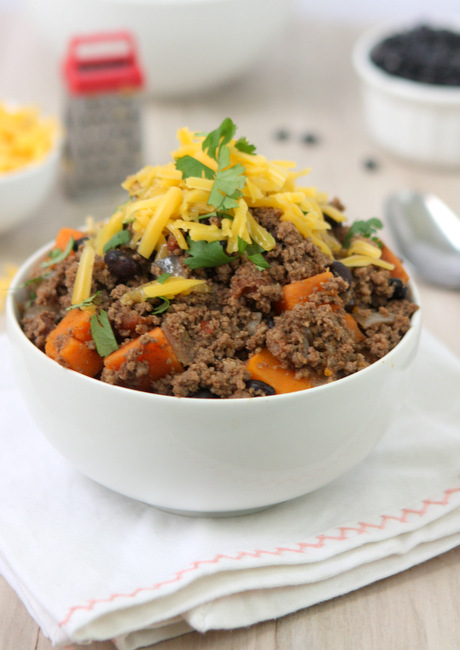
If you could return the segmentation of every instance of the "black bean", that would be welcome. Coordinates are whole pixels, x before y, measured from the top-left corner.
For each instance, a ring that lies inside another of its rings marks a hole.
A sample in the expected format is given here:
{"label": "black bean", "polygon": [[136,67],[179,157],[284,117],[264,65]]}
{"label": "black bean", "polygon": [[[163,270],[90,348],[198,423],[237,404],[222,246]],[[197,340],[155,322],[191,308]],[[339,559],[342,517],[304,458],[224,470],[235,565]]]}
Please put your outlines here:
{"label": "black bean", "polygon": [[141,272],[140,264],[128,254],[118,249],[110,249],[104,256],[105,263],[111,273],[119,278],[128,279],[137,275]]}
{"label": "black bean", "polygon": [[393,291],[392,298],[396,300],[402,300],[406,298],[408,290],[407,286],[398,278],[391,278],[390,283],[393,287]]}
{"label": "black bean", "polygon": [[275,325],[274,320],[272,317],[268,317],[265,321],[265,323],[268,329],[272,329],[274,326]]}
{"label": "black bean", "polygon": [[213,393],[208,389],[204,388],[200,388],[193,394],[188,397],[194,398],[205,399],[219,399],[219,396],[218,396]]}
{"label": "black bean", "polygon": [[84,241],[88,239],[87,235],[74,240],[73,246],[73,250],[76,251],[77,251],[79,247]]}
{"label": "black bean", "polygon": [[392,75],[418,82],[439,85],[460,86],[460,33],[440,28],[435,28],[422,24],[388,37],[375,46],[371,53],[371,59],[375,65]]}
{"label": "black bean", "polygon": [[352,273],[350,269],[342,263],[336,260],[329,265],[330,270],[334,276],[342,278],[346,282],[350,285],[353,279]]}
{"label": "black bean", "polygon": [[273,387],[268,384],[264,382],[259,380],[252,379],[247,381],[247,387],[263,393],[268,396],[269,395],[275,395],[276,391]]}

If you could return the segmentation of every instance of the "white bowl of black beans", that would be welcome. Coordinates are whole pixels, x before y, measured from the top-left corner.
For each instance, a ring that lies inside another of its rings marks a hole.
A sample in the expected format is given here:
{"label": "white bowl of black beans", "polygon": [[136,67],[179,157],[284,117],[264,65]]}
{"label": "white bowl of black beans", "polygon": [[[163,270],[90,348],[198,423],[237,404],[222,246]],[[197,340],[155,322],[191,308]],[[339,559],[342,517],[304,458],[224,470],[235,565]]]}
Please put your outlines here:
{"label": "white bowl of black beans", "polygon": [[426,19],[422,21],[394,22],[376,26],[363,33],[354,46],[352,58],[355,70],[361,81],[366,125],[369,133],[376,143],[389,152],[405,160],[435,167],[460,167],[460,22]]}

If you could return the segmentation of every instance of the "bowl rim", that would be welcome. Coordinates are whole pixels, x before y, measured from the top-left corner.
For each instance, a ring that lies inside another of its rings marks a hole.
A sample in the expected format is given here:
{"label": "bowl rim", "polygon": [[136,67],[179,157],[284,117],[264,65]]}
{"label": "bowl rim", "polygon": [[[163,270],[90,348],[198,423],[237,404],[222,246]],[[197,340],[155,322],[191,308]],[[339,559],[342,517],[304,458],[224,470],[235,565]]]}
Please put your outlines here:
{"label": "bowl rim", "polygon": [[460,106],[460,86],[444,86],[415,81],[392,75],[383,70],[373,63],[370,57],[371,50],[379,43],[388,37],[423,24],[460,33],[460,19],[438,16],[427,16],[419,19],[411,18],[384,21],[364,31],[357,39],[352,49],[352,61],[354,69],[360,78],[372,87],[388,94],[414,102],[439,106],[454,107]]}
{"label": "bowl rim", "polygon": [[[304,390],[288,393],[252,398],[229,398],[223,399],[179,397],[141,391],[125,387],[108,384],[96,379],[73,371],[73,378],[75,382],[91,385],[95,384],[100,387],[96,390],[109,391],[116,395],[121,391],[120,395],[128,393],[137,395],[136,399],[159,401],[170,404],[179,400],[183,403],[194,405],[206,402],[207,408],[215,408],[217,404],[240,404],[244,408],[248,408],[248,404],[272,404],[276,401],[289,401],[297,399],[311,399],[307,396],[318,395],[326,390],[332,391],[343,385],[361,381],[367,374],[375,372],[381,366],[387,364],[392,365],[392,359],[398,354],[402,347],[416,345],[421,330],[422,320],[422,307],[419,291],[411,276],[409,285],[413,300],[418,306],[418,310],[412,315],[410,328],[394,348],[383,357],[366,367],[352,374],[335,381]],[[16,291],[24,287],[24,283],[28,274],[35,264],[52,248],[53,242],[49,242],[37,250],[24,261],[17,271],[10,285],[6,299],[6,321],[8,336],[11,344],[11,334],[13,330],[24,342],[32,354],[40,355],[42,362],[52,364],[57,371],[66,372],[70,371],[48,357],[31,342],[25,335],[19,323],[16,296]],[[216,407],[222,410],[222,406]]]}

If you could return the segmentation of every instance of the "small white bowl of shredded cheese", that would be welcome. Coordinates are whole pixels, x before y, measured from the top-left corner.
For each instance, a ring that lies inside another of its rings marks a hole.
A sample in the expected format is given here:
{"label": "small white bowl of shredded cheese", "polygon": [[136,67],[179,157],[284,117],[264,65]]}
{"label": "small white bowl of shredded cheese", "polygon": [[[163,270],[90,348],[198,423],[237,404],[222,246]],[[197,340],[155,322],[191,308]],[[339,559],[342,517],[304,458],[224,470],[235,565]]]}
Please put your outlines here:
{"label": "small white bowl of shredded cheese", "polygon": [[54,119],[42,117],[36,107],[21,107],[0,103],[0,234],[13,228],[32,216],[36,210],[40,207],[52,188],[57,176],[60,153],[60,140],[58,123]]}

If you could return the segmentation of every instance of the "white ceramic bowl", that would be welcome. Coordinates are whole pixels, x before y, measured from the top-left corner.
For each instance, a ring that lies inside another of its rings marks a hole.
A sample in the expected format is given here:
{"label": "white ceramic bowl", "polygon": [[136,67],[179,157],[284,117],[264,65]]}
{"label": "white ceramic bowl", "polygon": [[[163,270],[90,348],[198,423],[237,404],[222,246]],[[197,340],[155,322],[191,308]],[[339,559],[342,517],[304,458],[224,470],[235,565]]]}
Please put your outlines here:
{"label": "white ceramic bowl", "polygon": [[0,174],[0,234],[17,226],[33,215],[41,206],[50,192],[57,179],[60,155],[60,142],[56,141],[55,145],[43,159],[11,172]]}
{"label": "white ceramic bowl", "polygon": [[[438,86],[404,79],[388,74],[373,63],[369,55],[374,46],[389,36],[414,27],[418,24],[412,20],[386,23],[375,27],[363,33],[354,46],[352,58],[355,70],[361,80],[365,120],[370,136],[381,146],[388,151],[406,160],[436,167],[460,167],[460,88],[456,87]],[[430,19],[423,22],[433,27],[441,27],[454,31],[460,31],[460,22],[454,23],[437,19]]]}
{"label": "white ceramic bowl", "polygon": [[7,325],[17,383],[30,413],[43,434],[56,449],[79,470],[101,484],[123,494],[167,510],[190,514],[236,514],[266,507],[303,495],[333,480],[349,470],[368,455],[397,415],[408,378],[407,371],[416,353],[421,325],[420,310],[413,317],[411,329],[388,355],[362,371],[327,385],[295,393],[248,399],[206,400],[154,395],[106,384],[64,368],[44,355],[26,338],[19,325],[16,301],[31,269],[48,249],[47,245],[21,266],[7,300]]}
{"label": "white ceramic bowl", "polygon": [[33,23],[61,60],[71,36],[101,31],[125,29],[131,31],[138,39],[141,62],[146,73],[147,89],[152,96],[165,97],[194,94],[213,89],[237,77],[258,60],[269,47],[273,47],[289,18],[294,0],[58,0],[26,0],[26,6]]}

